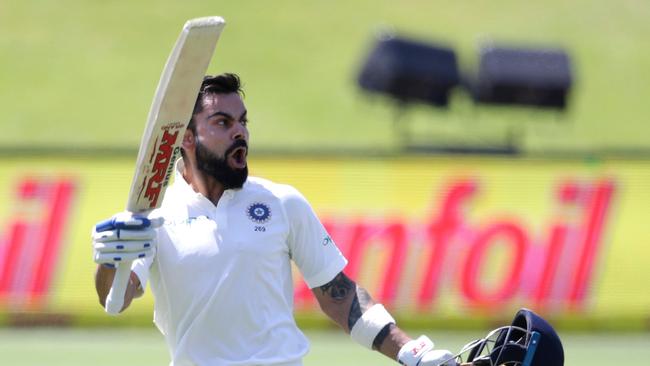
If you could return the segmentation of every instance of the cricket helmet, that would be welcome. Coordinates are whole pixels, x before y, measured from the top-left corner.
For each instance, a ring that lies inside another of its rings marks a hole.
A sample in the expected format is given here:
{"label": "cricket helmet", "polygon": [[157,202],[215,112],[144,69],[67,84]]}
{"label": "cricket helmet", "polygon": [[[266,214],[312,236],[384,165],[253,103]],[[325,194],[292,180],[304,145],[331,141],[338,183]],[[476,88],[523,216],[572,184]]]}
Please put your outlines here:
{"label": "cricket helmet", "polygon": [[[459,363],[470,362],[476,366],[498,366],[502,365],[513,366],[563,366],[564,362],[563,346],[559,337],[551,325],[544,319],[530,310],[523,308],[516,313],[511,325],[498,328],[488,333],[487,337],[468,343],[457,356]],[[463,357],[464,353],[468,355]]]}

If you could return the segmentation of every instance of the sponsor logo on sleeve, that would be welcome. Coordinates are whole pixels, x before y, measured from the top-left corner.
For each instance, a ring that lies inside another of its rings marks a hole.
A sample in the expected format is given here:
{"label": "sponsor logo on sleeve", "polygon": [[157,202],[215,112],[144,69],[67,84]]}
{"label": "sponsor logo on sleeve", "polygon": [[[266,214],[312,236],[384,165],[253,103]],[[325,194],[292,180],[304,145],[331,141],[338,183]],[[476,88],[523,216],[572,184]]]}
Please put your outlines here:
{"label": "sponsor logo on sleeve", "polygon": [[332,243],[333,241],[329,235],[327,236],[323,239],[322,244],[324,246],[326,246]]}

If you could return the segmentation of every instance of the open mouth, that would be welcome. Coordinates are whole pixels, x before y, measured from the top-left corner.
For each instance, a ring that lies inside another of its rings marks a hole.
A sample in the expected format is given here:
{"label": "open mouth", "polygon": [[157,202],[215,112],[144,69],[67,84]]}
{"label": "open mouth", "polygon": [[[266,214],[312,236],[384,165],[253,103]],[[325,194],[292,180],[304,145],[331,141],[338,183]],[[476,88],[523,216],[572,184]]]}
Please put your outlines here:
{"label": "open mouth", "polygon": [[232,151],[228,157],[228,161],[230,166],[235,169],[244,169],[247,165],[246,157],[247,157],[247,147],[238,147]]}

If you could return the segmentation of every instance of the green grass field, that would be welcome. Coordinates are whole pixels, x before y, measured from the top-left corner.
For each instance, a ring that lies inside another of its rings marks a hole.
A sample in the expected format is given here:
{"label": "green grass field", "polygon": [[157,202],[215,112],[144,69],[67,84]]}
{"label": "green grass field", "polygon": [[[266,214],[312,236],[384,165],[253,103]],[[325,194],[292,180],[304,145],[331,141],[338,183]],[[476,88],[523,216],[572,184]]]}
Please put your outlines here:
{"label": "green grass field", "polygon": [[126,0],[99,2],[79,0],[43,1],[27,0],[3,2],[0,8],[0,120],[4,128],[0,138],[0,146],[9,151],[16,147],[64,147],[68,149],[106,147],[136,149],[162,66],[185,19],[215,14],[224,16],[228,22],[209,72],[235,71],[241,74],[246,85],[253,150],[343,150],[366,149],[394,152],[399,144],[391,125],[396,111],[384,98],[366,98],[356,85],[355,76],[378,28],[391,28],[403,35],[447,44],[457,50],[462,67],[472,69],[481,41],[564,46],[574,59],[576,82],[569,111],[563,115],[534,113],[526,110],[475,109],[461,91],[454,95],[449,113],[420,106],[400,115],[432,143],[498,144],[504,141],[506,130],[514,129],[521,134],[522,149],[529,152],[624,150],[650,150],[650,125],[646,122],[650,113],[650,52],[646,52],[650,31],[650,3],[642,0],[592,0],[523,2],[513,0],[440,2],[419,0],[393,1],[309,1],[288,0],[233,2]]}
{"label": "green grass field", "polygon": [[[166,365],[169,361],[163,337],[152,329],[71,329],[66,328],[29,330],[21,329],[0,329],[0,351],[3,365],[36,366],[55,365],[132,366]],[[617,364],[643,365],[650,359],[650,338],[645,334],[604,334],[594,335],[569,333],[562,334],[566,357],[565,366],[587,366]],[[305,360],[305,366],[360,365],[393,365],[397,364],[377,353],[368,351],[350,341],[346,335],[333,331],[307,331],[313,347]],[[438,346],[454,350],[460,349],[466,342],[482,335],[481,333],[451,333],[436,331],[428,334]]]}

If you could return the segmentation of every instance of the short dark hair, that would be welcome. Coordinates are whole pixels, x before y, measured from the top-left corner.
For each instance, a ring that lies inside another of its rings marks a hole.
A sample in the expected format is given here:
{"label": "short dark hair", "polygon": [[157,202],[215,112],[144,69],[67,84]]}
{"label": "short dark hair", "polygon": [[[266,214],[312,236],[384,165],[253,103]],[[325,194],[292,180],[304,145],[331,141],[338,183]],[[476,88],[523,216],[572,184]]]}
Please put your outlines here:
{"label": "short dark hair", "polygon": [[192,115],[187,128],[196,134],[196,128],[194,118],[194,116],[202,111],[203,107],[203,101],[206,95],[237,93],[242,96],[244,96],[244,94],[239,76],[233,73],[224,73],[216,76],[208,75],[205,76],[201,85],[194,107]]}
{"label": "short dark hair", "polygon": [[[242,88],[242,84],[239,76],[233,73],[224,73],[216,76],[206,75],[203,79],[194,107],[191,118],[186,128],[193,132],[196,138],[196,126],[194,116],[202,111],[204,98],[208,95],[237,93],[243,97],[244,93]],[[181,156],[185,159],[185,150],[181,147]]]}

